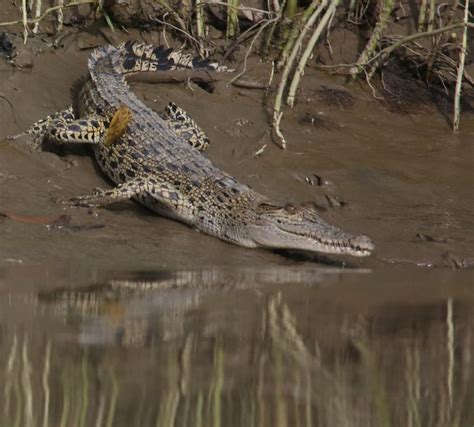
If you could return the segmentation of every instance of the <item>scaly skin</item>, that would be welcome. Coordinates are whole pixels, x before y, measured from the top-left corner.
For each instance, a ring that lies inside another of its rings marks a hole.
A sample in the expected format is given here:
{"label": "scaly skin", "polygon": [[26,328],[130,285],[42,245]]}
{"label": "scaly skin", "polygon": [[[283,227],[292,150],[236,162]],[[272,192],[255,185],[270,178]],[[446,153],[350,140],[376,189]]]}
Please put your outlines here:
{"label": "scaly skin", "polygon": [[[66,115],[64,119],[55,114],[39,132],[36,128],[32,133],[46,132],[47,137],[58,142],[88,142],[92,144],[97,161],[103,171],[118,186],[111,190],[95,190],[92,194],[75,198],[74,203],[81,205],[104,205],[120,200],[132,198],[158,213],[180,221],[223,240],[249,248],[259,247],[297,249],[327,253],[366,256],[375,248],[368,236],[350,234],[324,222],[311,204],[299,205],[281,205],[256,192],[216,167],[192,145],[204,150],[208,138],[192,123],[190,131],[183,123],[169,115],[160,114],[145,106],[128,88],[124,77],[131,73],[193,67],[221,71],[226,69],[182,54],[135,43],[127,43],[116,48],[109,46],[95,50],[88,61],[90,78],[85,83],[73,108],[74,120]],[[119,126],[121,116],[126,117],[124,126]]]}

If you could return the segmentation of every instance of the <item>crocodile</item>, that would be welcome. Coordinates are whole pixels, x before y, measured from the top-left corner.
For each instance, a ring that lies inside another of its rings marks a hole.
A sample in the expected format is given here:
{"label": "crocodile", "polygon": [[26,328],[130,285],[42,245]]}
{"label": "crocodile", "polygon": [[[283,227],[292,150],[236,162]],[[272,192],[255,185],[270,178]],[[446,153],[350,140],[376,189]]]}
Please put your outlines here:
{"label": "crocodile", "polygon": [[255,191],[232,176],[216,167],[203,153],[209,142],[206,135],[186,112],[172,103],[162,114],[146,106],[128,87],[126,77],[139,72],[156,72],[180,69],[200,69],[219,72],[229,71],[225,66],[178,51],[135,42],[126,42],[116,47],[109,45],[94,49],[88,60],[89,72],[71,106],[32,125],[27,132],[35,137],[39,145],[46,140],[55,143],[83,143],[92,145],[97,163],[106,176],[117,185],[111,189],[97,188],[91,193],[73,198],[70,203],[77,206],[97,207],[129,199],[137,201],[158,214],[180,221],[205,233],[247,248],[259,247],[362,256],[370,255],[375,246],[368,236],[351,234],[325,222],[318,214],[317,207],[312,203],[293,204],[277,202]]}

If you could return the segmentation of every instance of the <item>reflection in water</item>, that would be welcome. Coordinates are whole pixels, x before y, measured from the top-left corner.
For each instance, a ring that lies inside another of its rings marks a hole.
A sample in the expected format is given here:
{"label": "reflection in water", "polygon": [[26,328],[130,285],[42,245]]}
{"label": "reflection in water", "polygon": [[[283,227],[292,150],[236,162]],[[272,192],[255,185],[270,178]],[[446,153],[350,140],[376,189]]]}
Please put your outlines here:
{"label": "reflection in water", "polygon": [[[385,296],[396,288],[354,288],[372,280],[374,276],[328,272],[275,270],[269,271],[200,270],[142,275],[92,285],[41,290],[36,297],[24,295],[1,302],[2,309],[10,306],[11,316],[1,318],[0,385],[3,401],[0,411],[0,425],[5,426],[316,426],[451,426],[473,425],[471,363],[471,336],[472,310],[469,302],[446,297],[413,300],[409,294],[389,299]],[[345,295],[354,292],[366,292],[358,301],[344,301]]]}

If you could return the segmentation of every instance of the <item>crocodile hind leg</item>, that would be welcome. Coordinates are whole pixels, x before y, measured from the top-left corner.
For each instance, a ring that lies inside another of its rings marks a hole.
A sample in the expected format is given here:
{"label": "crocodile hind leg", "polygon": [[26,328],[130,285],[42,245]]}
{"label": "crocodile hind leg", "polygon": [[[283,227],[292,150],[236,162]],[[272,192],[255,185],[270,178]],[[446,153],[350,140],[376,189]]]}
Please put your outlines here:
{"label": "crocodile hind leg", "polygon": [[167,106],[162,116],[172,128],[172,129],[192,146],[202,152],[208,148],[210,141],[208,137],[204,132],[190,116],[187,112],[171,101]]}
{"label": "crocodile hind leg", "polygon": [[166,182],[154,175],[151,176],[134,178],[118,185],[114,188],[106,190],[97,187],[91,194],[79,196],[70,199],[69,203],[74,206],[93,207],[103,206],[133,198],[143,199],[147,198],[148,202],[143,203],[154,210],[167,211],[185,221],[192,218],[193,209],[187,198],[178,189],[168,182]]}

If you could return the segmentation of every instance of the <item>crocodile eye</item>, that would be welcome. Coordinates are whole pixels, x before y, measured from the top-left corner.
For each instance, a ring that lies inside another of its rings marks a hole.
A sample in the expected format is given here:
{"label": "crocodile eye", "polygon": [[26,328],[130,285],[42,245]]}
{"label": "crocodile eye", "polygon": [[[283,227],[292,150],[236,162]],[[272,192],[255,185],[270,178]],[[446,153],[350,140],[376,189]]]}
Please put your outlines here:
{"label": "crocodile eye", "polygon": [[260,203],[257,208],[258,212],[263,213],[267,213],[279,211],[282,207],[277,205],[277,204],[262,202],[264,203]]}
{"label": "crocodile eye", "polygon": [[284,207],[286,208],[284,208],[287,213],[293,214],[297,212],[297,208],[293,205],[291,204],[289,204]]}

